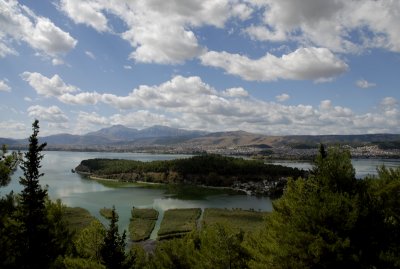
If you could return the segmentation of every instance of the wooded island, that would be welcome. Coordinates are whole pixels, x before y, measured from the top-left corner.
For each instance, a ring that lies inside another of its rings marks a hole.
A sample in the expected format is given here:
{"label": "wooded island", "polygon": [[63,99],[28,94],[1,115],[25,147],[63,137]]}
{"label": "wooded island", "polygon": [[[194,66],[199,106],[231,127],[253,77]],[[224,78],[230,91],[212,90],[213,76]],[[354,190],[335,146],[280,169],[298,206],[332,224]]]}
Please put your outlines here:
{"label": "wooded island", "polygon": [[306,173],[304,170],[277,165],[267,164],[261,161],[230,157],[213,154],[206,154],[184,159],[145,162],[132,160],[112,159],[92,159],[84,160],[74,169],[79,173],[88,175],[92,178],[112,179],[120,181],[129,182],[167,183],[180,184],[189,184],[216,187],[228,187],[245,191],[251,194],[278,195],[282,193],[285,183],[289,177],[293,178],[304,177]]}

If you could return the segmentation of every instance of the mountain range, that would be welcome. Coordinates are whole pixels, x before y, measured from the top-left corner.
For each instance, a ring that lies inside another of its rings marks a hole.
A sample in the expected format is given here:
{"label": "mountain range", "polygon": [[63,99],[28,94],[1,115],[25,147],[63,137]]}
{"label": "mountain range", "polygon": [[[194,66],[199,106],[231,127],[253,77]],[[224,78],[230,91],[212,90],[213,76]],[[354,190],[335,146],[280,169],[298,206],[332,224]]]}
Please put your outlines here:
{"label": "mountain range", "polygon": [[[46,142],[50,146],[56,147],[73,146],[99,146],[120,147],[125,145],[132,146],[169,146],[174,147],[178,146],[187,147],[217,147],[224,148],[239,146],[251,146],[263,148],[286,146],[301,148],[315,148],[318,143],[324,143],[331,144],[338,143],[343,144],[362,145],[379,142],[380,143],[395,143],[399,144],[400,138],[400,134],[376,134],[354,135],[319,135],[315,136],[309,135],[270,136],[242,131],[220,132],[209,132],[194,130],[187,130],[157,125],[140,130],[126,127],[122,125],[114,125],[112,126],[82,135],[62,134],[52,135],[40,138],[40,142]],[[0,138],[0,144],[6,144],[12,147],[19,147],[28,144],[27,139],[20,139]]]}

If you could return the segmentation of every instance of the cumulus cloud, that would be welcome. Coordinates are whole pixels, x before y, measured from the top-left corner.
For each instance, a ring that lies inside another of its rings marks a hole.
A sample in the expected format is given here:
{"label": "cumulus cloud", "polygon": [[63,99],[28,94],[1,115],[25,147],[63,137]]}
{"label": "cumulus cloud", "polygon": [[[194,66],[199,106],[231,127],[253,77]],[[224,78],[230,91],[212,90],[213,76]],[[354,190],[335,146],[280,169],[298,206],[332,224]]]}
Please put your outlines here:
{"label": "cumulus cloud", "polygon": [[200,57],[203,65],[217,67],[224,69],[229,74],[236,75],[246,80],[255,81],[273,81],[279,79],[304,80],[309,80],[322,81],[331,79],[339,75],[348,69],[348,65],[327,49],[310,47],[311,48],[301,48],[291,53],[277,57],[269,53],[259,59],[254,60],[242,55],[229,53],[224,51],[220,52],[210,51]]}
{"label": "cumulus cloud", "polygon": [[56,57],[67,52],[75,47],[77,42],[70,34],[57,27],[50,19],[36,15],[32,10],[14,0],[0,1],[0,21],[2,26],[0,29],[0,56],[3,57],[8,54],[14,54],[18,53],[12,47],[12,41],[18,42],[22,41],[27,43],[31,47],[39,52],[52,57]]}
{"label": "cumulus cloud", "polygon": [[288,100],[290,97],[288,94],[284,93],[280,95],[275,96],[277,97],[276,98],[279,102],[283,102]]}
{"label": "cumulus cloud", "polygon": [[11,87],[7,84],[7,80],[6,79],[4,80],[0,80],[0,92],[2,91],[9,92],[11,91]]}
{"label": "cumulus cloud", "polygon": [[[306,104],[288,105],[277,102],[271,102],[254,99],[244,88],[231,88],[220,91],[195,76],[190,77],[176,76],[167,81],[158,85],[142,85],[134,89],[128,95],[118,95],[107,93],[88,92],[68,93],[53,96],[66,103],[82,105],[99,103],[108,105],[118,110],[117,114],[107,116],[95,113],[81,112],[78,117],[82,130],[86,130],[91,126],[101,126],[115,124],[122,124],[134,127],[145,127],[157,124],[173,126],[190,129],[198,129],[212,131],[235,130],[241,129],[254,132],[279,135],[284,134],[343,134],[387,132],[400,132],[398,100],[393,97],[387,97],[377,104],[376,109],[363,114],[357,114],[349,108],[333,104],[332,100],[323,100],[316,106]],[[281,100],[287,97],[282,93]]]}
{"label": "cumulus cloud", "polygon": [[247,28],[247,33],[253,38],[266,41],[283,41],[287,40],[296,41],[303,44],[310,43],[319,46],[328,48],[336,52],[358,52],[363,49],[367,48],[378,47],[397,52],[400,52],[400,34],[397,29],[400,22],[400,17],[397,15],[400,10],[400,1],[378,1],[368,0],[362,1],[332,0],[306,0],[302,1],[292,0],[248,0],[259,8],[264,9],[263,20],[261,24]]}
{"label": "cumulus cloud", "polygon": [[12,120],[8,120],[6,121],[0,121],[0,128],[2,131],[2,137],[17,138],[23,138],[27,137],[30,130],[29,126],[24,124],[24,123]]}
{"label": "cumulus cloud", "polygon": [[68,117],[64,114],[60,108],[56,106],[45,107],[38,105],[34,105],[36,106],[30,106],[27,110],[29,116],[37,119],[46,121],[54,123],[64,123],[68,121]]}
{"label": "cumulus cloud", "polygon": [[35,72],[25,72],[21,74],[22,79],[28,82],[31,87],[35,89],[38,94],[43,95],[47,97],[57,97],[67,93],[75,92],[79,90],[78,88],[71,85],[65,84],[63,80],[56,74],[53,77],[49,78],[39,73]]}
{"label": "cumulus cloud", "polygon": [[219,1],[209,0],[194,0],[186,1],[174,0],[166,1],[160,0],[120,1],[116,2],[103,0],[86,0],[77,2],[73,0],[61,0],[59,5],[60,9],[76,23],[81,23],[89,26],[101,32],[112,30],[108,23],[107,15],[112,14],[117,16],[123,20],[128,29],[120,35],[129,42],[134,50],[129,57],[138,62],[166,64],[177,64],[196,57],[203,53],[204,49],[199,43],[193,29],[207,25],[222,28],[229,19],[236,18],[243,20],[248,19],[252,13],[251,6],[241,1],[236,0],[232,1],[226,0]]}
{"label": "cumulus cloud", "polygon": [[376,84],[363,79],[359,79],[361,80],[356,81],[356,86],[360,88],[365,89],[373,87],[377,86],[376,85]]}
{"label": "cumulus cloud", "polygon": [[121,124],[127,126],[139,128],[143,128],[150,127],[156,125],[162,125],[169,126],[176,125],[178,121],[177,119],[171,119],[166,116],[162,114],[153,113],[147,110],[141,110],[137,111],[124,114],[115,114],[110,117],[110,121],[113,125],[117,124]]}

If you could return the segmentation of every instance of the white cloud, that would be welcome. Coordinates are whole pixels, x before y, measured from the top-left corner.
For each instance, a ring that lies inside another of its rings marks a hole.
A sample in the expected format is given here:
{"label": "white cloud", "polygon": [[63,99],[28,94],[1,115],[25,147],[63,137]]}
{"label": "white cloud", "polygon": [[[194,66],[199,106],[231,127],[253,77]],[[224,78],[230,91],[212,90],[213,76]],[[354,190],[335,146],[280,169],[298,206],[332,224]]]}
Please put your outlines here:
{"label": "white cloud", "polygon": [[271,81],[279,79],[306,80],[313,80],[318,81],[331,79],[339,75],[348,69],[348,65],[343,61],[335,56],[329,49],[309,47],[311,48],[301,48],[291,53],[277,57],[269,53],[259,59],[254,60],[238,54],[232,54],[225,52],[220,52],[210,51],[200,57],[203,65],[218,67],[223,69],[230,74],[239,76],[245,80],[258,81]]}
{"label": "white cloud", "polygon": [[396,106],[398,103],[397,99],[393,97],[386,97],[382,100],[381,105],[384,106],[389,107]]}
{"label": "white cloud", "polygon": [[249,94],[246,90],[241,87],[237,88],[232,88],[226,89],[223,93],[224,96],[231,97],[245,97],[249,96]]}
{"label": "white cloud", "polygon": [[129,70],[133,69],[132,68],[132,66],[128,65],[124,65],[123,68]]}
{"label": "white cloud", "polygon": [[32,102],[33,100],[29,97],[24,97],[24,100],[27,102]]}
{"label": "white cloud", "polygon": [[84,92],[74,95],[68,93],[63,94],[57,98],[62,102],[69,104],[83,105],[87,105],[91,104],[91,105],[95,104],[101,99],[101,95],[96,92]]}
{"label": "white cloud", "polygon": [[107,20],[106,16],[102,12],[102,6],[101,1],[75,1],[61,0],[59,6],[60,10],[64,11],[66,15],[70,17],[76,24],[81,23],[94,28],[95,29],[100,32],[109,31],[109,28],[107,24]]}
{"label": "white cloud", "polygon": [[236,18],[243,20],[248,19],[252,13],[252,9],[249,5],[237,0],[230,1],[226,0],[217,1],[213,0],[192,0],[188,1],[172,0],[167,1],[161,0],[118,1],[118,2],[102,0],[85,0],[78,3],[74,0],[61,0],[59,7],[76,23],[83,23],[101,32],[113,30],[108,25],[107,16],[111,14],[119,17],[125,23],[127,30],[121,34],[121,37],[129,42],[134,50],[129,57],[138,62],[166,64],[178,64],[198,56],[204,52],[204,48],[199,43],[198,39],[195,35],[194,29],[207,25],[222,28],[229,19]]}
{"label": "white cloud", "polygon": [[285,93],[284,93],[280,95],[275,96],[277,97],[276,98],[279,102],[283,102],[288,100],[290,97],[291,96]]}
{"label": "white cloud", "polygon": [[31,73],[32,72],[25,72],[21,74],[22,78],[29,83],[31,87],[35,89],[38,94],[43,95],[47,97],[57,97],[67,93],[71,93],[79,90],[78,88],[71,85],[65,84],[61,78],[56,74],[50,78],[46,77],[39,73],[35,72]]}
{"label": "white cloud", "polygon": [[400,22],[400,18],[398,14],[400,10],[400,1],[373,1],[369,0],[357,1],[337,0],[333,1],[329,0],[305,0],[301,1],[293,0],[248,0],[260,8],[264,8],[263,22],[255,28],[250,27],[246,30],[252,38],[267,41],[282,41],[289,40],[296,41],[302,44],[312,44],[315,46],[328,48],[336,52],[357,52],[365,48],[378,47],[398,52],[400,51],[400,34],[397,28]]}
{"label": "white cloud", "polygon": [[145,110],[139,110],[139,111],[127,113],[128,114],[115,114],[110,117],[110,121],[113,125],[117,124],[121,124],[127,126],[137,128],[143,128],[150,127],[154,125],[163,125],[168,126],[175,125],[177,121],[176,119],[170,119],[165,115],[153,113],[149,111]]}
{"label": "white cloud", "polygon": [[0,128],[2,131],[2,137],[14,138],[24,138],[28,136],[28,132],[30,131],[29,126],[25,125],[24,123],[15,121],[13,120],[8,120],[6,121],[0,121]]}
{"label": "white cloud", "polygon": [[0,92],[2,91],[9,92],[11,91],[11,87],[7,84],[7,80],[0,80]]}
{"label": "white cloud", "polygon": [[85,54],[90,58],[94,60],[96,59],[95,55],[90,51],[85,51]]}
{"label": "white cloud", "polygon": [[45,107],[38,105],[34,105],[36,106],[31,106],[27,109],[29,117],[37,118],[37,119],[55,123],[64,123],[68,121],[68,117],[62,112],[60,108],[56,106]]}
{"label": "white cloud", "polygon": [[109,120],[105,117],[101,116],[95,112],[91,112],[91,113],[80,111],[78,115],[78,122],[79,122],[83,124],[102,125],[102,126],[107,125],[109,125]]}
{"label": "white cloud", "polygon": [[[68,93],[53,96],[66,103],[83,105],[100,103],[108,105],[120,111],[119,113],[109,116],[93,113],[81,112],[78,117],[80,123],[76,125],[83,130],[91,129],[95,126],[102,126],[112,124],[122,124],[134,127],[144,127],[156,124],[167,125],[190,129],[199,129],[211,131],[236,130],[240,129],[253,132],[281,135],[282,134],[345,134],[387,132],[400,133],[398,102],[394,97],[386,97],[380,102],[375,110],[362,114],[357,114],[349,108],[333,104],[332,100],[322,100],[318,107],[306,104],[290,105],[285,105],[281,103],[264,101],[255,99],[244,88],[232,88],[221,91],[217,90],[197,77],[189,77],[175,76],[170,80],[158,85],[142,85],[132,90],[129,94],[121,96],[116,94],[92,92]],[[281,98],[286,98],[283,93]]]}
{"label": "white cloud", "polygon": [[61,65],[65,64],[63,63],[65,62],[61,59],[57,58],[53,58],[52,61],[52,65],[56,66]]}
{"label": "white cloud", "polygon": [[30,9],[14,0],[0,1],[0,21],[2,26],[0,29],[0,56],[3,57],[8,54],[16,54],[15,49],[11,47],[13,41],[19,42],[21,41],[25,42],[34,49],[40,52],[53,57],[63,54],[74,48],[77,42],[69,33],[63,31],[47,18],[38,16]]}
{"label": "white cloud", "polygon": [[361,79],[357,81],[356,82],[356,86],[360,88],[366,89],[369,88],[374,87],[377,85],[374,83],[366,81],[368,80]]}

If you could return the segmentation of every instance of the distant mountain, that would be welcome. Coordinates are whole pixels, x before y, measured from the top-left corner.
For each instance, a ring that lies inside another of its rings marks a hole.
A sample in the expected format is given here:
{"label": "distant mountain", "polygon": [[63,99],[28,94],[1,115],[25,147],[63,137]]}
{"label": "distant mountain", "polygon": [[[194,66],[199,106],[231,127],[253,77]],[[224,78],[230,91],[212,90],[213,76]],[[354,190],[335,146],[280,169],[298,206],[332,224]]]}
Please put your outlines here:
{"label": "distant mountain", "polygon": [[198,130],[193,131],[181,129],[173,128],[165,126],[156,125],[154,126],[140,130],[137,137],[140,138],[145,138],[166,137],[195,137],[207,134],[207,132],[201,131],[196,131]]}
{"label": "distant mountain", "polygon": [[139,132],[139,130],[133,128],[129,128],[122,125],[113,125],[113,126],[106,128],[101,129],[95,132],[90,132],[83,136],[91,136],[102,137],[108,139],[112,141],[128,141],[132,140],[136,137]]}
{"label": "distant mountain", "polygon": [[282,137],[272,136],[268,136],[260,134],[256,134],[243,131],[232,131],[230,132],[219,132],[211,133],[186,141],[185,144],[190,144],[196,146],[206,146],[223,147],[242,146],[246,146],[269,147],[281,141]]}
{"label": "distant mountain", "polygon": [[[315,148],[319,143],[332,144],[348,144],[353,146],[377,144],[381,146],[390,147],[400,147],[400,134],[376,134],[354,135],[319,135],[315,136],[307,135],[277,136],[270,136],[242,131],[220,132],[209,133],[202,131],[180,129],[157,125],[140,130],[126,127],[122,125],[115,125],[82,135],[62,134],[53,135],[39,138],[41,142],[47,142],[49,146],[65,148],[79,146],[90,148],[92,146],[108,146],[108,148],[130,146],[138,147],[155,146],[180,146],[188,148],[201,147],[205,147],[226,148],[239,146],[244,147],[257,147],[261,148],[278,147],[307,148]],[[6,144],[10,146],[20,147],[28,143],[27,139],[20,139],[16,140],[8,138],[0,138],[0,144]]]}

